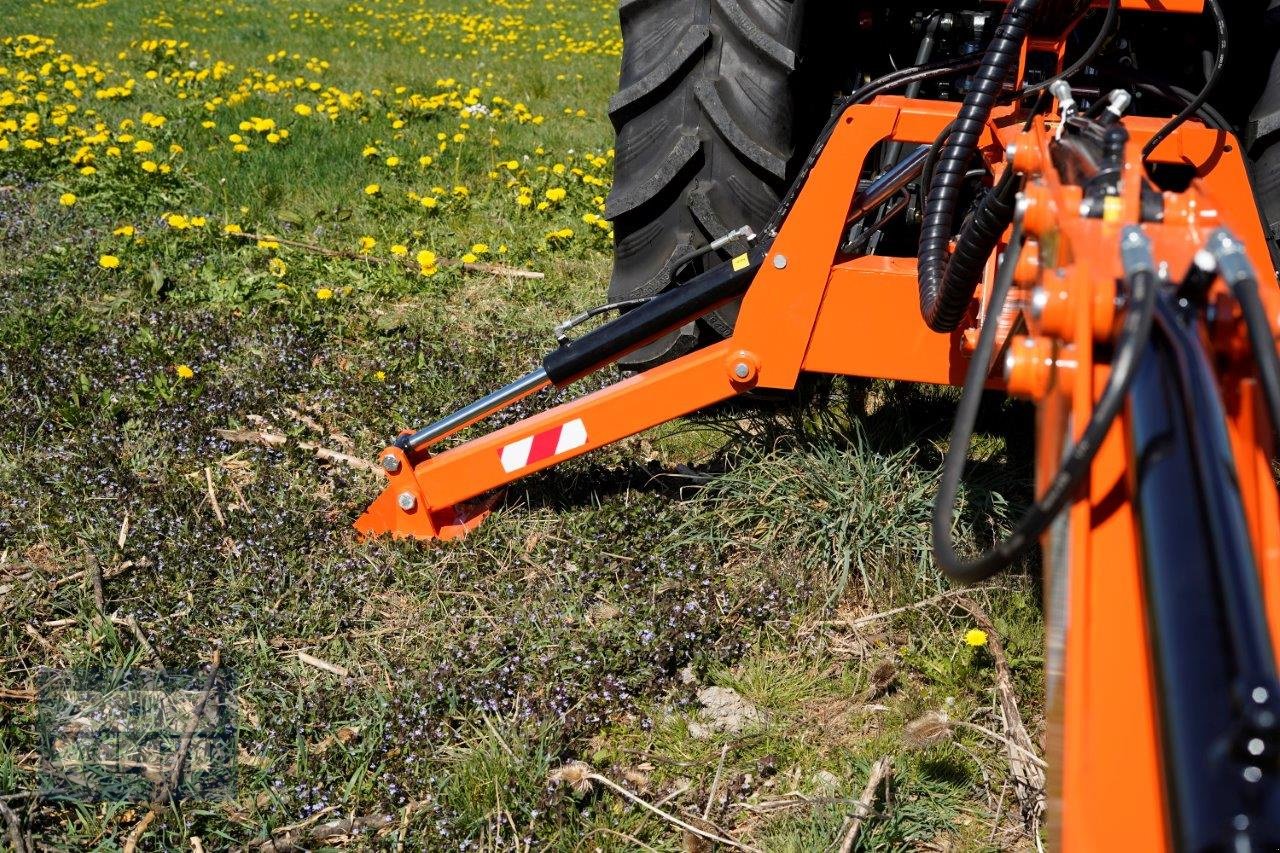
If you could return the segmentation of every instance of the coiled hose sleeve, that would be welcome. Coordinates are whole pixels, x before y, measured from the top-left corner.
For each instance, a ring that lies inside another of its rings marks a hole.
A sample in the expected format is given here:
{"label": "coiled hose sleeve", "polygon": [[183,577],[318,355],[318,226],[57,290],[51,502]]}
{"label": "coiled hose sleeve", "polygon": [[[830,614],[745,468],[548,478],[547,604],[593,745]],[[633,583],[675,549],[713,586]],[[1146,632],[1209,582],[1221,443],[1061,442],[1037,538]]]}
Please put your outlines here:
{"label": "coiled hose sleeve", "polygon": [[[918,252],[918,281],[921,313],[929,328],[939,332],[953,331],[962,321],[980,277],[985,260],[1012,216],[1012,200],[1003,198],[999,187],[989,193],[961,237],[954,257],[947,251],[967,170],[999,94],[1017,64],[1039,0],[1014,0],[1007,10],[982,61],[936,165],[926,201]],[[985,244],[985,255],[976,256]]]}

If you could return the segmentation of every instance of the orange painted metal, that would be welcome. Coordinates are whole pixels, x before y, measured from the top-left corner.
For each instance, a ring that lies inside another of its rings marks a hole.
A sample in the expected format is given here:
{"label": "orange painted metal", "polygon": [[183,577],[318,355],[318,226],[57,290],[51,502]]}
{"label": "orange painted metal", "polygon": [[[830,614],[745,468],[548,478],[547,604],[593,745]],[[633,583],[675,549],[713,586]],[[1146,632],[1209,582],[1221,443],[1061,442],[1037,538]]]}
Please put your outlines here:
{"label": "orange painted metal", "polygon": [[[981,322],[996,322],[1031,354],[1028,378],[1014,383],[1038,402],[1038,475],[1042,485],[1056,468],[1065,445],[1078,438],[1108,377],[1107,366],[1094,362],[1095,344],[1109,344],[1117,321],[1116,283],[1122,276],[1119,242],[1122,227],[1141,222],[1141,147],[1163,123],[1153,119],[1126,119],[1131,138],[1121,194],[1098,220],[1080,214],[1081,188],[1064,185],[1048,164],[1052,123],[1041,121],[1025,134],[1017,117],[1006,111],[995,116],[982,142],[982,154],[1000,170],[1008,142],[1017,141],[1016,165],[1027,180],[1025,226],[1035,240],[1036,263],[1025,264],[1004,315],[990,317],[984,304],[990,271],[963,329],[946,336],[929,331],[919,315],[914,258],[837,258],[844,223],[868,156],[882,141],[929,142],[955,117],[956,105],[886,97],[846,111],[748,291],[732,338],[439,454],[400,456],[403,465],[358,525],[363,532],[428,537],[455,535],[475,524],[486,510],[454,510],[517,479],[755,387],[791,389],[802,371],[956,385],[969,366],[965,340]],[[1142,563],[1133,504],[1127,421],[1123,415],[1104,442],[1082,491],[1045,540],[1050,787],[1048,825],[1059,850],[1166,850],[1168,844],[1157,707],[1145,615]],[[1280,318],[1280,301],[1236,139],[1193,123],[1183,127],[1155,152],[1155,160],[1193,165],[1199,177],[1185,193],[1165,193],[1165,219],[1142,227],[1172,278],[1180,277],[1212,229],[1227,226],[1248,245],[1270,316]],[[1240,318],[1224,308],[1213,333],[1230,430],[1273,634],[1280,638],[1280,506],[1270,465],[1270,429],[1247,358]],[[503,449],[579,420],[586,440],[512,471],[505,467]],[[1043,316],[1025,310],[1036,288],[1045,293]],[[410,494],[413,510],[401,510],[399,499]]]}

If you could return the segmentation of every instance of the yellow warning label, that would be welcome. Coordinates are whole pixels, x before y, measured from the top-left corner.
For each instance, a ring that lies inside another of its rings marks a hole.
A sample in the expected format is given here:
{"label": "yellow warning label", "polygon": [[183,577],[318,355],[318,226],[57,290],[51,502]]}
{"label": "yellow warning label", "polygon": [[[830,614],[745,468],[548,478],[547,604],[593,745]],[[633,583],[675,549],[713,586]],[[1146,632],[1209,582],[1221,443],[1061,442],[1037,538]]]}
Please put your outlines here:
{"label": "yellow warning label", "polygon": [[740,271],[748,266],[750,262],[748,254],[744,253],[732,259],[731,263],[733,271]]}
{"label": "yellow warning label", "polygon": [[1123,213],[1124,205],[1123,199],[1118,196],[1108,196],[1104,198],[1103,219],[1105,222],[1112,223],[1119,221]]}

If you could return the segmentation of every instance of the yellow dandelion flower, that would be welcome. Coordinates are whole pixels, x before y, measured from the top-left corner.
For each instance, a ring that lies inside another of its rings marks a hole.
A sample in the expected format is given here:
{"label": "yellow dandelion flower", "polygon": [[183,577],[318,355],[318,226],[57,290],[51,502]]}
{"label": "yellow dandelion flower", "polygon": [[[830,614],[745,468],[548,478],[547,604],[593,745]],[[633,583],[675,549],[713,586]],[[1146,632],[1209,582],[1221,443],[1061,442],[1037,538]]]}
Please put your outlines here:
{"label": "yellow dandelion flower", "polygon": [[424,208],[431,209],[438,207],[438,202],[436,198],[428,196],[421,199],[420,203]]}
{"label": "yellow dandelion flower", "polygon": [[964,642],[971,647],[980,647],[986,645],[988,640],[988,636],[986,632],[980,629],[975,628],[967,631],[964,636]]}
{"label": "yellow dandelion flower", "polygon": [[562,188],[557,187],[547,190],[546,195],[547,199],[552,202],[558,202],[563,200],[566,196],[566,190]]}
{"label": "yellow dandelion flower", "polygon": [[322,301],[331,299],[334,295],[332,289],[325,287],[321,287],[315,291],[315,298]]}
{"label": "yellow dandelion flower", "polygon": [[393,168],[397,167],[401,161],[398,156],[388,156],[384,162],[386,166]]}
{"label": "yellow dandelion flower", "polygon": [[386,374],[383,370],[379,370],[374,372],[373,376],[375,380],[380,381],[384,381],[386,378]]}
{"label": "yellow dandelion flower", "polygon": [[59,205],[66,207],[70,207],[77,203],[77,196],[69,192],[59,195]]}
{"label": "yellow dandelion flower", "polygon": [[468,252],[463,255],[461,259],[463,263],[467,263],[469,264],[478,262],[478,257],[475,253]]}
{"label": "yellow dandelion flower", "polygon": [[277,257],[272,257],[268,262],[268,269],[270,273],[278,278],[282,278],[288,271],[288,267],[283,260]]}
{"label": "yellow dandelion flower", "polygon": [[309,105],[300,103],[294,106],[294,112],[301,116],[310,116],[313,111]]}
{"label": "yellow dandelion flower", "polygon": [[190,379],[194,377],[194,372],[192,368],[185,364],[179,364],[175,366],[175,371],[178,377],[182,379]]}
{"label": "yellow dandelion flower", "polygon": [[113,230],[112,234],[115,236],[130,237],[134,236],[135,232],[135,227],[129,224],[125,224]]}
{"label": "yellow dandelion flower", "polygon": [[191,227],[191,222],[189,218],[180,214],[169,214],[166,218],[166,222],[168,226],[176,230],[184,230]]}
{"label": "yellow dandelion flower", "polygon": [[489,252],[489,248],[488,244],[482,243],[477,243],[472,245],[471,252],[477,255],[485,254]]}
{"label": "yellow dandelion flower", "polygon": [[359,240],[359,251],[362,253],[369,253],[377,244],[377,240],[370,236],[362,236]]}
{"label": "yellow dandelion flower", "polygon": [[419,157],[418,162],[421,167],[428,167],[434,162],[433,159],[430,155],[423,155]]}
{"label": "yellow dandelion flower", "polygon": [[230,235],[243,233],[241,226],[236,223],[227,223],[223,229],[223,233]]}
{"label": "yellow dandelion flower", "polygon": [[415,259],[418,263],[421,274],[428,276],[435,274],[437,271],[437,256],[433,251],[427,250],[421,250],[416,254]]}
{"label": "yellow dandelion flower", "polygon": [[408,251],[407,245],[399,244],[393,244],[389,249],[392,254],[399,257],[407,256]]}
{"label": "yellow dandelion flower", "polygon": [[145,154],[153,152],[155,148],[154,144],[147,140],[140,139],[133,145],[133,153],[138,154]]}
{"label": "yellow dandelion flower", "polygon": [[381,192],[381,188],[379,183],[370,183],[363,189],[366,196],[378,196]]}
{"label": "yellow dandelion flower", "polygon": [[109,254],[104,254],[99,257],[98,263],[101,268],[106,269],[112,269],[117,268],[120,264],[120,260],[117,256]]}
{"label": "yellow dandelion flower", "polygon": [[150,173],[155,173],[158,169],[158,164],[151,160],[145,160],[140,164],[140,168],[145,172]]}

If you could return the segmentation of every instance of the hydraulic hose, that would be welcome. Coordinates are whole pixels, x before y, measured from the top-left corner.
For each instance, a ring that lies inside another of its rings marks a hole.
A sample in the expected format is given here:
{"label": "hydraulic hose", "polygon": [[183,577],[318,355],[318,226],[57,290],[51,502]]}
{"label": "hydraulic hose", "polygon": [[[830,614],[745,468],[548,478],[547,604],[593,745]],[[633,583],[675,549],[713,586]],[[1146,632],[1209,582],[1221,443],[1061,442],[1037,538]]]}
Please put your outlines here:
{"label": "hydraulic hose", "polygon": [[[982,61],[936,164],[925,207],[918,253],[918,280],[921,313],[928,326],[937,332],[949,332],[958,327],[974,294],[987,255],[974,264],[972,252],[990,241],[989,253],[995,243],[986,230],[995,227],[997,213],[1009,207],[1007,199],[1002,206],[997,198],[989,208],[986,199],[966,230],[978,232],[961,238],[971,242],[967,252],[949,256],[948,249],[966,173],[981,136],[1002,89],[1016,66],[1039,0],[1014,0],[1007,10]],[[999,231],[1010,221],[1005,219]]]}
{"label": "hydraulic hose", "polygon": [[1106,385],[1080,438],[1067,453],[1062,464],[1040,498],[1022,516],[1009,536],[983,555],[967,561],[956,552],[952,535],[954,508],[998,330],[997,321],[1013,284],[1013,273],[1023,244],[1022,224],[1015,222],[1013,239],[993,285],[988,313],[967,373],[951,436],[932,518],[933,553],[944,574],[955,583],[976,583],[1006,568],[1044,532],[1071,497],[1084,477],[1125,401],[1151,334],[1154,321],[1158,283],[1155,271],[1147,265],[1133,270],[1127,275],[1129,311],[1125,315]]}

